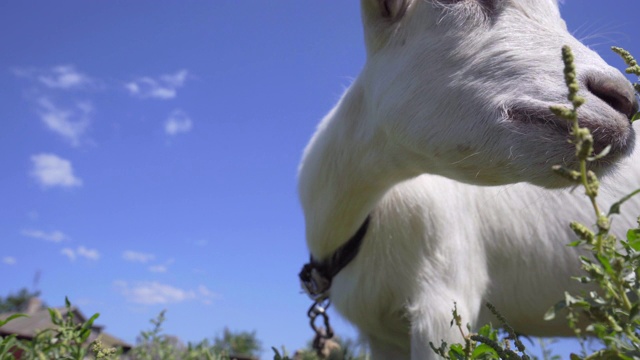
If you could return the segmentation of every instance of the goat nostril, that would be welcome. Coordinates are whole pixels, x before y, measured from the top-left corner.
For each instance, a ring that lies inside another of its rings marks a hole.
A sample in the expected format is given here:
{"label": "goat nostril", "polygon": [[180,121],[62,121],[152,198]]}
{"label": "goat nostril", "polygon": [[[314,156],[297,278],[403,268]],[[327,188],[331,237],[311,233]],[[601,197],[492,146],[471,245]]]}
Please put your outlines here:
{"label": "goat nostril", "polygon": [[590,78],[587,82],[587,89],[593,94],[617,111],[631,119],[638,110],[639,104],[632,87],[624,81],[611,79],[606,79]]}

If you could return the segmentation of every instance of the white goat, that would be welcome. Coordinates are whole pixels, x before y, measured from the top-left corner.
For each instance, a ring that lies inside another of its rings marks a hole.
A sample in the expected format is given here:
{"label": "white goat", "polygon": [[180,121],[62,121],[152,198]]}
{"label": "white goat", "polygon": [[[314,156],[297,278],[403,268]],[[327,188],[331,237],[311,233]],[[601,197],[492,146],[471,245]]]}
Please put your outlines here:
{"label": "white goat", "polygon": [[[628,80],[568,33],[555,0],[361,0],[367,55],[363,71],[320,125],[305,151],[299,174],[299,192],[305,215],[307,242],[314,260],[325,260],[355,234],[369,215],[370,223],[358,255],[333,280],[329,297],[339,312],[355,325],[370,343],[373,359],[434,359],[429,342],[462,341],[449,325],[454,300],[465,322],[478,325],[492,320],[482,303],[491,301],[520,333],[549,336],[569,335],[565,322],[544,322],[543,313],[562,297],[565,289],[578,291],[579,284],[569,277],[580,272],[575,249],[565,246],[575,238],[567,226],[571,220],[594,223],[592,210],[581,190],[553,189],[568,185],[550,171],[551,165],[572,163],[575,149],[567,142],[568,128],[565,121],[557,119],[548,110],[550,105],[567,103],[560,49],[565,43],[574,50],[582,94],[588,101],[580,110],[580,124],[592,130],[598,151],[612,143],[611,155],[594,165],[596,171],[608,173],[598,202],[608,205],[640,184],[640,151],[632,154],[635,161],[622,159],[632,152],[635,136],[628,117],[638,106]],[[624,216],[614,218],[614,234],[634,225],[640,204],[636,199],[623,207]]]}

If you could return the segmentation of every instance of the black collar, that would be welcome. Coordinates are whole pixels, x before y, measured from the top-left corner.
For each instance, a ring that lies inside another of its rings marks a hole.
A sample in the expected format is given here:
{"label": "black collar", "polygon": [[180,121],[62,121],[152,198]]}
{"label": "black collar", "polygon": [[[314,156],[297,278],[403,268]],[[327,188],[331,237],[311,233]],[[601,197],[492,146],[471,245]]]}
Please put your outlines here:
{"label": "black collar", "polygon": [[358,253],[363,240],[366,234],[370,220],[370,216],[368,216],[355,234],[343,245],[336,250],[329,258],[322,261],[316,261],[311,255],[309,263],[304,265],[299,275],[303,288],[314,300],[322,297],[326,297],[331,284],[332,279],[355,258]]}

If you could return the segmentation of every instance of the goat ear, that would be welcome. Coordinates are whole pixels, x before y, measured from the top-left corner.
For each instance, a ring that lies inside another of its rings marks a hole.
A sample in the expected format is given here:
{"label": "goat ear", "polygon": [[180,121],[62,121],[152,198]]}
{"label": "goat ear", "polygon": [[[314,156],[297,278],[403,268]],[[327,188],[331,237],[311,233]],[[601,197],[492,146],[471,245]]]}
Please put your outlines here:
{"label": "goat ear", "polygon": [[399,20],[405,12],[409,0],[361,0],[362,10],[366,20],[376,22],[380,20],[392,21]]}
{"label": "goat ear", "polygon": [[396,20],[401,17],[404,13],[406,6],[406,0],[376,0],[378,4],[379,11],[380,17],[391,20]]}
{"label": "goat ear", "polygon": [[[405,13],[411,0],[361,0],[361,5],[367,53],[371,54],[384,47],[389,38],[390,34],[387,30],[391,27],[390,26],[401,19]],[[415,0],[418,1],[425,1],[423,0]]]}

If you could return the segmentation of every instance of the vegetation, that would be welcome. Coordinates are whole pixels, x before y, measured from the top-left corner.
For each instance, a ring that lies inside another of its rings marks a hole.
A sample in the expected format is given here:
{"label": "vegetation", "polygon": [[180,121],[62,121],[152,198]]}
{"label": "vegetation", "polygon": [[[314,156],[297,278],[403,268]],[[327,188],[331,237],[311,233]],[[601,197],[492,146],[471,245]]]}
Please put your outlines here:
{"label": "vegetation", "polygon": [[257,339],[255,331],[250,333],[248,332],[233,333],[228,328],[224,328],[222,337],[214,340],[213,348],[218,352],[222,354],[239,354],[251,356],[257,356],[262,348],[261,343]]}
{"label": "vegetation", "polygon": [[[199,342],[183,344],[177,337],[164,334],[162,327],[165,320],[166,311],[161,311],[157,317],[150,320],[152,328],[141,332],[138,337],[136,346],[126,354],[119,348],[106,346],[99,337],[89,343],[93,322],[99,317],[98,312],[85,322],[75,320],[72,306],[68,299],[65,299],[66,310],[63,315],[56,309],[48,309],[50,318],[55,327],[37,332],[32,340],[21,340],[12,335],[0,339],[0,360],[28,359],[49,360],[74,360],[93,359],[114,360],[118,359],[137,360],[230,360],[238,356],[258,359],[262,348],[255,332],[235,332],[225,327],[221,336],[215,337],[212,341],[205,339]],[[341,347],[329,355],[328,360],[365,360],[364,348],[351,340],[339,341]],[[320,359],[311,348],[311,341],[308,348],[297,352],[295,358],[301,360],[315,360]],[[18,313],[0,321],[0,327],[20,317],[27,317],[28,315]],[[288,359],[283,348],[284,358],[276,351],[276,359]],[[21,290],[18,294],[25,293]]]}
{"label": "vegetation", "polygon": [[0,297],[0,313],[15,312],[22,312],[26,311],[29,303],[29,299],[33,298],[37,298],[40,294],[38,291],[32,292],[27,289],[28,288],[23,288],[14,294],[10,294],[5,297]]}
{"label": "vegetation", "polygon": [[[337,346],[329,352],[328,356],[324,357],[319,356],[313,348],[312,341],[310,341],[306,349],[296,351],[293,360],[318,360],[322,359],[327,360],[367,360],[369,357],[365,344],[359,343],[351,339],[343,339],[337,336],[331,340],[335,342]],[[272,348],[275,354],[274,360],[291,360],[291,359],[284,348],[282,355],[276,348]]]}
{"label": "vegetation", "polygon": [[[583,344],[581,354],[571,354],[571,360],[620,359],[640,359],[640,218],[638,218],[638,227],[628,231],[625,239],[619,239],[609,233],[612,215],[619,214],[622,204],[640,191],[636,190],[611,206],[608,212],[604,213],[596,202],[599,186],[597,175],[588,169],[587,163],[605,157],[610,148],[605,149],[599,154],[593,154],[593,139],[588,129],[579,127],[577,111],[586,100],[578,95],[578,86],[571,48],[564,47],[562,52],[565,65],[565,81],[569,91],[568,98],[572,107],[554,106],[550,109],[559,117],[569,121],[572,127],[570,141],[575,145],[578,168],[572,169],[560,166],[553,166],[554,171],[576,185],[582,186],[593,207],[595,218],[595,229],[576,222],[569,224],[578,238],[567,246],[584,248],[591,256],[580,256],[585,275],[575,279],[600,290],[591,290],[579,295],[566,293],[565,298],[548,311],[544,318],[551,320],[561,312],[565,312],[568,323]],[[489,303],[488,305],[501,322],[505,332],[502,336],[489,325],[482,327],[477,334],[465,333],[462,328],[462,322],[454,307],[452,325],[459,327],[465,339],[465,343],[448,346],[445,342],[438,348],[432,345],[435,352],[445,359],[529,359],[524,347],[505,319]],[[640,66],[627,51],[616,47],[612,50],[619,54],[629,66],[626,72],[640,76]],[[584,344],[587,335],[600,341],[604,348],[589,354]],[[557,359],[546,348],[543,352],[544,359]],[[640,112],[632,116],[632,122],[640,118]],[[640,94],[640,83],[635,83],[636,92]]]}

